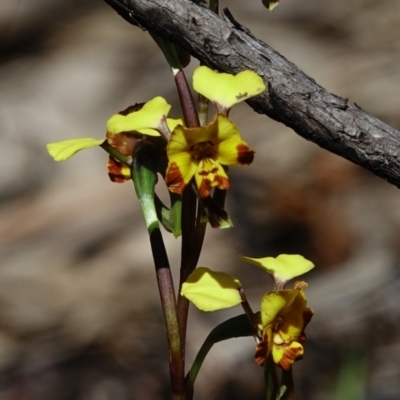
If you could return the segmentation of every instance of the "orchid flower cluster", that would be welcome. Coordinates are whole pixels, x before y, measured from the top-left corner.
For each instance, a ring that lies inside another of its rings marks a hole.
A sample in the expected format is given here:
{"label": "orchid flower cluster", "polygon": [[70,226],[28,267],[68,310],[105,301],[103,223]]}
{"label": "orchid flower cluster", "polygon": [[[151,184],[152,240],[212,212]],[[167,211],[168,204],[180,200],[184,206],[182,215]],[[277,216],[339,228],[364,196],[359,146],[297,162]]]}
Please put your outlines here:
{"label": "orchid flower cluster", "polygon": [[[300,255],[285,255],[258,259],[240,256],[243,261],[261,268],[271,275],[275,288],[261,298],[260,312],[253,313],[239,280],[231,275],[197,266],[207,225],[218,229],[232,226],[224,205],[226,192],[231,186],[228,167],[238,165],[247,166],[251,164],[255,153],[243,139],[237,127],[229,117],[229,111],[235,105],[267,90],[264,81],[256,72],[245,70],[234,75],[217,72],[203,64],[194,70],[192,87],[199,95],[198,107],[196,107],[182,67],[175,67],[178,62],[172,45],[155,38],[169,61],[182,107],[182,117],[174,118],[169,117],[171,106],[163,97],[157,96],[146,102],[133,105],[108,118],[105,138],[79,138],[48,144],[46,148],[55,161],[65,161],[82,150],[99,146],[108,153],[107,169],[111,181],[118,183],[132,181],[147,225],[168,341],[172,399],[189,400],[193,398],[195,380],[205,357],[214,343],[239,336],[253,336],[256,342],[255,362],[264,368],[268,400],[289,400],[293,391],[292,365],[304,355],[305,329],[314,312],[308,307],[304,289],[308,286],[304,281],[295,282],[293,289],[285,289],[288,281],[311,270],[315,265]],[[185,378],[185,347],[189,300],[202,311],[214,311],[240,305],[245,313],[221,323],[208,335]],[[160,228],[160,223],[176,237],[182,236],[182,246],[179,289],[176,295],[167,253]],[[156,196],[155,187],[160,175],[169,189],[171,204],[167,206]],[[210,101],[215,107],[216,113],[208,120],[208,105]],[[282,369],[281,384],[277,378],[277,367]],[[279,2],[266,2],[271,9]]]}
{"label": "orchid flower cluster", "polygon": [[168,165],[164,175],[169,190],[174,193],[181,194],[194,176],[200,197],[207,198],[214,187],[224,190],[230,189],[230,182],[224,167],[235,165],[249,165],[253,160],[254,152],[241,137],[239,130],[228,117],[231,107],[265,90],[265,84],[257,74],[251,71],[243,71],[235,76],[216,72],[205,66],[200,66],[195,71],[193,77],[193,89],[215,104],[217,113],[206,126],[186,127],[182,118],[172,119],[167,117],[171,107],[164,98],[158,96],[143,104],[138,104],[112,116],[108,121],[106,139],[82,138],[72,139],[47,145],[48,152],[57,161],[66,160],[81,150],[102,145],[106,143],[126,158],[126,164],[122,163],[110,155],[108,161],[108,172],[111,180],[115,182],[124,182],[131,179],[130,163],[135,145],[139,141],[146,137],[163,137],[166,143],[166,153],[168,160]]}
{"label": "orchid flower cluster", "polygon": [[257,341],[255,360],[259,365],[264,366],[268,360],[286,371],[290,370],[293,363],[302,358],[304,351],[302,344],[306,338],[304,331],[313,316],[313,311],[307,307],[307,302],[304,290],[308,284],[303,281],[296,281],[293,289],[285,289],[286,283],[290,280],[311,270],[315,266],[312,262],[299,255],[289,255],[283,254],[275,258],[267,257],[259,259],[240,256],[242,261],[256,266],[262,269],[272,277],[275,289],[265,294],[261,300],[260,313],[256,315],[251,312],[240,281],[231,275],[221,272],[216,272],[204,267],[197,268],[190,276],[182,288],[182,294],[190,300],[195,306],[204,311],[214,311],[242,304],[251,323],[255,323],[253,327],[253,335]]}

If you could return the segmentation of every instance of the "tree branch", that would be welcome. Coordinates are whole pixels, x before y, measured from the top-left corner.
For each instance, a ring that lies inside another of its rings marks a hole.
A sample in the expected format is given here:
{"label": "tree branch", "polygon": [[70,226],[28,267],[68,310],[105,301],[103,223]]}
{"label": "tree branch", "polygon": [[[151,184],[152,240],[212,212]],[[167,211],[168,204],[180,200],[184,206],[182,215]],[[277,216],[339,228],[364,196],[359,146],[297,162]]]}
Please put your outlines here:
{"label": "tree branch", "polygon": [[249,30],[235,21],[226,9],[222,19],[202,5],[202,1],[178,0],[104,0],[125,19],[132,24],[151,31],[163,38],[180,45],[194,56],[211,67],[225,72],[234,73],[247,69],[255,70],[268,85],[268,90],[263,94],[247,102],[256,112],[265,114],[291,128],[302,137],[367,169],[400,188],[400,132],[387,125],[358,107],[350,107],[347,100],[328,92],[281,55],[266,44],[254,37]]}

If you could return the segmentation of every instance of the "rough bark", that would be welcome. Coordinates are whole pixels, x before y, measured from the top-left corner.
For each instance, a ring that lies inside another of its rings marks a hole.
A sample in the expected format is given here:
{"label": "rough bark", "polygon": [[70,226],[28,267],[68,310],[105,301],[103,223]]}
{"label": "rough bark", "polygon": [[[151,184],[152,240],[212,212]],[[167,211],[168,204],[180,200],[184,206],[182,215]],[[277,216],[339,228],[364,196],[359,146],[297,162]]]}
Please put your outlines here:
{"label": "rough bark", "polygon": [[263,94],[247,102],[256,112],[265,114],[275,120],[285,124],[302,137],[367,169],[400,188],[400,132],[391,127],[359,108],[349,105],[347,100],[330,93],[281,55],[263,42],[255,38],[248,29],[236,22],[226,9],[222,19],[202,5],[202,1],[175,0],[104,0],[130,23],[153,32],[161,37],[181,46],[194,56],[211,67],[225,72],[234,73],[247,69],[255,70],[268,85],[268,90]]}

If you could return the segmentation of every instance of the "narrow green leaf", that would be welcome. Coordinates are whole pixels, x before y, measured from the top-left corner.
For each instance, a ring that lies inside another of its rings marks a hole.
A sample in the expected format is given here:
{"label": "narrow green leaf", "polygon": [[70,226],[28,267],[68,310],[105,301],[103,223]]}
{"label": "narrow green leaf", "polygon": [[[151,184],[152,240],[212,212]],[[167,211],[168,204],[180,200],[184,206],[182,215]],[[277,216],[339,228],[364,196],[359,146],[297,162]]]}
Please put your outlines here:
{"label": "narrow green leaf", "polygon": [[169,191],[170,195],[171,202],[170,223],[172,231],[172,232],[175,238],[181,236],[182,232],[181,226],[182,208],[182,197],[181,195],[170,192]]}
{"label": "narrow green leaf", "polygon": [[171,210],[167,208],[159,198],[156,194],[155,197],[155,206],[158,219],[166,230],[169,232],[172,232],[171,219]]}
{"label": "narrow green leaf", "polygon": [[213,329],[207,337],[199,351],[187,376],[188,383],[193,386],[202,365],[208,353],[214,344],[231,338],[253,336],[254,334],[251,322],[247,318],[246,314],[243,314],[229,319],[223,322]]}
{"label": "narrow green leaf", "polygon": [[151,233],[153,229],[159,226],[158,222],[158,218],[155,206],[155,187],[157,180],[157,167],[152,150],[152,146],[143,144],[138,147],[133,160],[132,176],[137,196],[142,209],[148,231]]}

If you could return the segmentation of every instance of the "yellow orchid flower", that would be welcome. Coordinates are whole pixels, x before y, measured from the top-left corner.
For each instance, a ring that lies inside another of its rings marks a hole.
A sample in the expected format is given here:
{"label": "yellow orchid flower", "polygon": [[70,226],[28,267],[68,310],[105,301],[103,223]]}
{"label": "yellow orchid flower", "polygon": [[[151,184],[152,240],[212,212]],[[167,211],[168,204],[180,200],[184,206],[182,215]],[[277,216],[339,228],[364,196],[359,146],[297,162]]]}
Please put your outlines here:
{"label": "yellow orchid flower", "polygon": [[[147,136],[160,136],[160,133],[168,137],[170,136],[170,131],[183,121],[180,119],[168,119],[166,118],[171,107],[162,97],[156,97],[144,104],[137,104],[126,109],[117,114],[113,115],[107,122],[107,133],[106,138],[102,139],[84,138],[79,138],[48,144],[46,148],[55,161],[63,161],[68,159],[80,151],[89,148],[101,145],[106,142],[113,148],[128,159],[132,159],[132,155],[138,141],[142,140]],[[123,182],[130,179],[130,168],[111,156],[109,156],[107,165],[110,179],[115,182]]]}
{"label": "yellow orchid flower", "polygon": [[231,107],[236,104],[249,98],[257,95],[264,91],[266,87],[261,77],[255,72],[247,70],[234,75],[216,72],[205,66],[200,66],[194,71],[193,78],[193,89],[213,102],[217,109],[219,114],[227,116]]}
{"label": "yellow orchid flower", "polygon": [[239,256],[242,261],[256,266],[264,270],[271,275],[275,283],[276,288],[283,289],[286,283],[293,278],[301,275],[313,269],[315,265],[310,261],[299,255],[292,255],[282,254],[274,258],[275,257],[254,258]]}
{"label": "yellow orchid flower", "polygon": [[[121,154],[131,159],[133,154],[135,153],[135,148],[138,143],[146,139],[146,136],[157,136],[151,132],[156,132],[159,137],[158,132],[152,129],[141,129],[139,133],[129,132],[111,133],[107,132],[107,142]],[[122,183],[131,179],[131,170],[129,166],[125,165],[111,156],[109,156],[107,164],[108,172],[111,181],[118,183]],[[170,133],[177,125],[184,123],[181,118],[173,119],[167,118],[167,128]]]}
{"label": "yellow orchid flower", "polygon": [[263,296],[261,303],[261,326],[260,326],[262,341],[257,345],[255,357],[256,361],[259,365],[264,365],[270,353],[274,362],[285,370],[289,370],[295,361],[302,358],[304,351],[302,344],[306,339],[304,330],[311,319],[313,315],[313,311],[307,307],[306,297],[304,291],[300,289],[294,289],[290,290],[280,290],[270,292]]}
{"label": "yellow orchid flower", "polygon": [[[171,107],[161,96],[156,97],[144,104],[138,104],[112,116],[107,122],[107,135],[105,139],[79,138],[46,145],[48,152],[57,161],[64,161],[83,149],[106,144],[131,162],[137,143],[145,139],[140,135],[151,136],[163,136],[168,142],[167,153],[169,161],[166,179],[170,192],[181,193],[194,176],[202,198],[207,197],[213,188],[217,187],[224,190],[229,189],[230,183],[223,166],[236,165],[248,165],[252,162],[254,153],[241,138],[238,129],[226,116],[233,105],[265,91],[265,85],[260,77],[253,71],[243,71],[235,76],[223,73],[218,73],[202,65],[194,72],[193,83],[195,89],[215,103],[219,113],[208,125],[196,128],[188,128],[183,125],[182,119],[166,119]],[[110,178],[115,182],[123,182],[130,179],[130,167],[110,156],[107,163]]]}
{"label": "yellow orchid flower", "polygon": [[248,165],[253,161],[254,151],[243,141],[237,128],[229,119],[221,115],[217,115],[207,126],[193,128],[188,128],[179,124],[173,131],[167,147],[167,154],[169,161],[165,179],[170,191],[181,194],[194,175],[198,187],[200,196],[205,199],[214,187],[225,190],[230,188],[230,183],[227,175],[222,166],[239,165]]}

